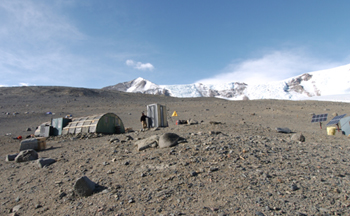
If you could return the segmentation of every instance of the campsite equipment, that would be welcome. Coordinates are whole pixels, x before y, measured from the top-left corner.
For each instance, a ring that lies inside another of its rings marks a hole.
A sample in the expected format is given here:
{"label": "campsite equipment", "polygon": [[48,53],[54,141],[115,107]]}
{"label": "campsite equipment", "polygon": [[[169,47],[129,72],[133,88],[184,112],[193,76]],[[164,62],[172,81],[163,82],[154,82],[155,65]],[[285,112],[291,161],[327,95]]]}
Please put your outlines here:
{"label": "campsite equipment", "polygon": [[112,113],[106,113],[104,114],[96,115],[78,118],[73,118],[71,122],[69,122],[67,126],[63,128],[62,133],[62,135],[70,134],[89,133],[117,134],[121,133],[125,133],[125,129],[122,121],[116,114]]}
{"label": "campsite equipment", "polygon": [[327,127],[327,135],[335,135],[336,127]]}
{"label": "campsite equipment", "polygon": [[332,125],[334,125],[334,123],[337,127],[339,133],[340,130],[339,126],[339,122],[344,116],[345,118],[346,114],[342,114],[344,115],[336,116],[325,126]]}
{"label": "campsite equipment", "polygon": [[343,134],[347,136],[350,135],[350,116],[343,118],[340,120],[341,129]]}
{"label": "campsite equipment", "polygon": [[73,120],[66,118],[55,118],[51,120],[51,124],[52,128],[53,128],[52,133],[51,135],[55,136],[62,135],[62,130],[65,126],[69,125],[67,124]]}
{"label": "campsite equipment", "polygon": [[48,124],[50,123],[44,123],[39,126],[38,127],[34,134],[36,136],[45,137],[49,137],[52,133],[52,127]]}
{"label": "campsite equipment", "polygon": [[158,104],[149,104],[151,105],[147,105],[147,116],[152,119],[151,120],[150,125],[153,127],[168,127],[167,116],[166,106]]}
{"label": "campsite equipment", "polygon": [[313,115],[311,123],[319,122],[320,126],[321,130],[322,128],[322,122],[327,121],[328,115],[329,114],[320,114],[318,115]]}
{"label": "campsite equipment", "polygon": [[46,149],[46,139],[45,137],[42,137],[38,138],[33,138],[22,140],[20,144],[20,151],[26,150],[28,149],[32,149],[38,151]]}
{"label": "campsite equipment", "polygon": [[188,121],[186,120],[177,120],[176,123],[176,125],[184,124],[188,124]]}

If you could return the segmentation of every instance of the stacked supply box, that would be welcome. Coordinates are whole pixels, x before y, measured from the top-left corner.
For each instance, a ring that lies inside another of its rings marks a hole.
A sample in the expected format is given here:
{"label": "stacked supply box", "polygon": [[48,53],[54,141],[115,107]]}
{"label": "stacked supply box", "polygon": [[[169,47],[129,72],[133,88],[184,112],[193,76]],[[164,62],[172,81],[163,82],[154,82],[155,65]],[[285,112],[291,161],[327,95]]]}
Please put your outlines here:
{"label": "stacked supply box", "polygon": [[33,138],[22,140],[20,144],[20,151],[31,149],[38,151],[46,149],[46,138],[44,137],[41,137],[37,138]]}

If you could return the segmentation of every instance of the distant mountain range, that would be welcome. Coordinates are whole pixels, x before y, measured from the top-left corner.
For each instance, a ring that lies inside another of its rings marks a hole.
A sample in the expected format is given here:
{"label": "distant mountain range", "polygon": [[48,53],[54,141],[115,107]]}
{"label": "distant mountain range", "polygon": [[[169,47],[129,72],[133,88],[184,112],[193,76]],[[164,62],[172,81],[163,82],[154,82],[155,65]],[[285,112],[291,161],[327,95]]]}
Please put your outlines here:
{"label": "distant mountain range", "polygon": [[280,81],[267,83],[263,83],[256,85],[250,85],[240,82],[234,82],[222,84],[205,84],[199,83],[180,85],[158,85],[140,77],[134,80],[127,82],[119,83],[115,85],[105,87],[102,89],[114,90],[126,92],[135,92],[147,94],[162,95],[177,97],[218,97],[232,100],[255,99],[289,99],[296,100],[308,97],[333,95],[350,94],[350,64],[347,65],[325,70],[317,71],[304,74]]}

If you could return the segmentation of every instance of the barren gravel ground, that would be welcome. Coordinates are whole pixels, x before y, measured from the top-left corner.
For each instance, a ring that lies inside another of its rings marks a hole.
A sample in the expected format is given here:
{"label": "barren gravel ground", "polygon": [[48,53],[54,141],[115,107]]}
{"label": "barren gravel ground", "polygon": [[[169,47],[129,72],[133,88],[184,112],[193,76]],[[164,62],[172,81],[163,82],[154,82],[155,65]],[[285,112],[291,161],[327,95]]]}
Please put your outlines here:
{"label": "barren gravel ground", "polygon": [[[332,119],[332,113],[344,114],[349,112],[349,104],[326,102],[266,100],[252,101],[229,101],[212,98],[177,98],[86,89],[55,87],[21,87],[17,88],[0,88],[0,215],[7,215],[14,211],[13,207],[21,205],[16,215],[350,215],[350,178],[349,139],[337,132],[335,136],[327,136],[325,126],[321,130],[318,124],[311,124],[311,113],[328,113]],[[132,127],[136,132],[124,134],[107,135],[52,137],[47,140],[47,149],[38,153],[40,157],[55,158],[57,162],[45,168],[38,168],[35,162],[18,163],[5,161],[5,155],[19,152],[19,141],[10,138],[20,135],[25,136],[33,132],[38,125],[51,119],[71,114],[74,118],[107,112],[112,112],[118,115],[124,123],[125,127]],[[168,117],[169,127],[140,132],[141,125],[139,121],[141,111],[146,111],[146,104],[159,103],[167,106],[169,116],[176,110],[178,117]],[[156,134],[161,135],[168,132],[175,133],[187,140],[171,148],[151,148],[139,152],[134,142]],[[88,197],[79,197],[73,191],[74,181],[85,175],[99,186],[94,194]],[[306,138],[305,142],[291,141],[292,134],[282,134],[275,131],[275,127],[287,127],[294,132],[301,132]],[[200,122],[195,125],[175,125],[175,120],[186,120],[191,118]],[[110,138],[118,138],[118,142],[109,143]],[[49,110],[54,116],[46,115]],[[220,124],[210,124],[211,120]],[[33,131],[25,131],[30,127]],[[4,135],[11,132],[11,136]]]}

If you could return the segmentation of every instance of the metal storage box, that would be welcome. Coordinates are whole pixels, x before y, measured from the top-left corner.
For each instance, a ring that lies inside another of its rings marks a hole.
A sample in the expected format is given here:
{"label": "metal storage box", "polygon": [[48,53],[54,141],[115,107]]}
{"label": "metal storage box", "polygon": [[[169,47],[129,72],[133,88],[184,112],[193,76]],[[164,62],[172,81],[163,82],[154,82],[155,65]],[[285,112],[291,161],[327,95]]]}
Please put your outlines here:
{"label": "metal storage box", "polygon": [[20,144],[20,151],[26,150],[28,149],[32,149],[38,151],[46,149],[46,139],[45,137],[42,137],[38,138],[33,138],[22,140]]}
{"label": "metal storage box", "polygon": [[73,120],[66,118],[55,118],[51,120],[51,124],[53,128],[53,130],[51,135],[55,136],[62,135],[62,130],[65,126],[69,125],[67,124]]}
{"label": "metal storage box", "polygon": [[40,130],[40,137],[49,137],[50,135],[51,133],[52,135],[52,128],[51,126],[41,125]]}

